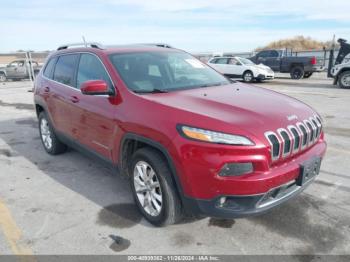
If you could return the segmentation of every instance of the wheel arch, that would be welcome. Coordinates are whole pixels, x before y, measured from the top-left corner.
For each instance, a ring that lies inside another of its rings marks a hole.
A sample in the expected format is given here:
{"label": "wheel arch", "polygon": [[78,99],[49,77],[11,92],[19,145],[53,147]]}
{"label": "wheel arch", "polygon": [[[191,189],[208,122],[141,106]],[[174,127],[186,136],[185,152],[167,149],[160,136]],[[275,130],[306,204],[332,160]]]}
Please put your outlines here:
{"label": "wheel arch", "polygon": [[298,67],[299,66],[303,68],[304,70],[304,64],[302,63],[292,63],[289,68],[289,70],[291,70],[295,67]]}
{"label": "wheel arch", "polygon": [[126,133],[122,138],[120,143],[118,164],[120,173],[125,176],[128,176],[128,171],[130,160],[134,152],[139,149],[143,147],[149,147],[154,149],[161,153],[168,165],[170,169],[173,181],[180,199],[182,200],[184,195],[181,183],[179,179],[177,170],[167,149],[163,145],[158,142],[146,137],[137,134],[131,133]]}

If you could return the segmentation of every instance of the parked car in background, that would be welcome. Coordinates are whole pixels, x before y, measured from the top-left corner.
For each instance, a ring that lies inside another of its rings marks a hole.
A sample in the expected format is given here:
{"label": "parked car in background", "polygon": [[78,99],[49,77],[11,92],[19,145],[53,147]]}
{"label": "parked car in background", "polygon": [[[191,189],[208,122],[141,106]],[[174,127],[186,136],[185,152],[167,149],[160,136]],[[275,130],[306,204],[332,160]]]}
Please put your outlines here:
{"label": "parked car in background", "polygon": [[324,67],[322,61],[317,59],[315,56],[310,57],[302,56],[289,56],[285,50],[265,50],[258,52],[254,57],[248,58],[256,64],[261,63],[270,67],[273,71],[277,72],[286,73],[290,73],[291,78],[294,79],[308,78],[315,72],[320,72],[324,70]]}
{"label": "parked car in background", "polygon": [[258,81],[266,80],[270,80],[274,79],[274,74],[273,70],[269,67],[262,64],[258,65],[254,63],[250,60],[245,58],[239,57],[216,57],[209,60],[207,63],[219,72],[230,78],[242,78],[244,82],[251,82],[255,80]]}
{"label": "parked car in background", "polygon": [[16,80],[29,79],[31,75],[30,72],[30,64],[34,65],[33,66],[33,70],[34,76],[32,76],[33,79],[35,75],[39,73],[41,67],[39,66],[38,62],[34,61],[30,61],[23,59],[21,60],[16,60],[12,62],[5,67],[1,67],[0,70],[0,82],[3,82],[10,79],[12,80]]}

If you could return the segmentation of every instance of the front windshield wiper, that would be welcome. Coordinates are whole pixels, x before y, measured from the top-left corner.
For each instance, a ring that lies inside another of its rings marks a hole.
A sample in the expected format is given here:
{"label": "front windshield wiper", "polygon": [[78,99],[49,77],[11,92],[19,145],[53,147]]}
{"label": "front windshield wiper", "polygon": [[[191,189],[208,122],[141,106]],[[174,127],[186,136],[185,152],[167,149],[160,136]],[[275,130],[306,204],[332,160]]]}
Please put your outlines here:
{"label": "front windshield wiper", "polygon": [[220,82],[218,83],[205,84],[201,85],[200,85],[196,87],[203,88],[201,87],[206,87],[219,86],[224,85],[227,83]]}
{"label": "front windshield wiper", "polygon": [[145,94],[148,93],[146,94],[151,93],[167,93],[170,91],[163,89],[153,88],[155,89],[149,90],[133,90],[133,92],[142,94],[145,93]]}

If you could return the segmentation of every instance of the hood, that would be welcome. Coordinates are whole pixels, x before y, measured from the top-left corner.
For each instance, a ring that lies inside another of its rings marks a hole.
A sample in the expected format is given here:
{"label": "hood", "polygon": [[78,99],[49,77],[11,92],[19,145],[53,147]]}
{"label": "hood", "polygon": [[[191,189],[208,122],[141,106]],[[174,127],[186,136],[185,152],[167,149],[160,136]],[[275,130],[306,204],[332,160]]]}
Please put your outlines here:
{"label": "hood", "polygon": [[271,70],[271,68],[261,63],[255,66],[258,67],[260,69],[267,70]]}
{"label": "hood", "polygon": [[[315,115],[315,111],[307,105],[291,97],[266,89],[240,83],[234,83],[229,85],[195,89],[178,91],[166,93],[144,95],[145,98],[154,102],[183,111],[191,112],[193,114],[174,114],[174,120],[180,123],[196,125],[198,127],[219,130],[212,126],[219,125],[225,129],[220,131],[234,131],[228,127],[234,127],[235,130],[247,131],[255,136],[261,136],[267,131],[274,131],[279,128],[287,126]],[[185,118],[184,115],[191,115]]]}

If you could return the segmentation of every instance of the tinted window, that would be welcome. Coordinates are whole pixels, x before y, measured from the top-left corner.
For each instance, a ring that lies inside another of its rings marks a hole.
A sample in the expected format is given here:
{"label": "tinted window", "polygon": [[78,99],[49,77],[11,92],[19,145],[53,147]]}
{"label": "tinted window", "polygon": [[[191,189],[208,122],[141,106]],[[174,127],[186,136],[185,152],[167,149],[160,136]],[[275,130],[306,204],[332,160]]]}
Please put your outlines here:
{"label": "tinted window", "polygon": [[46,66],[43,75],[49,78],[53,77],[52,76],[52,74],[56,60],[57,60],[56,58],[52,58],[47,64]]}
{"label": "tinted window", "polygon": [[59,57],[54,71],[54,76],[53,78],[54,80],[64,84],[67,85],[74,87],[75,86],[74,75],[75,68],[79,55],[77,54],[73,54],[71,55],[63,55]]}
{"label": "tinted window", "polygon": [[216,64],[227,64],[228,62],[228,58],[220,58],[216,60]]}
{"label": "tinted window", "polygon": [[275,50],[271,50],[270,53],[270,57],[278,57],[279,55],[279,53]]}
{"label": "tinted window", "polygon": [[258,53],[258,57],[269,57],[270,55],[270,53],[269,55],[270,51],[260,51],[262,52]]}
{"label": "tinted window", "polygon": [[110,79],[104,67],[101,62],[96,56],[89,54],[82,54],[79,63],[78,71],[77,76],[77,88],[80,88],[80,85],[86,81],[91,80],[103,80],[108,84],[110,88],[112,88],[112,84]]}

